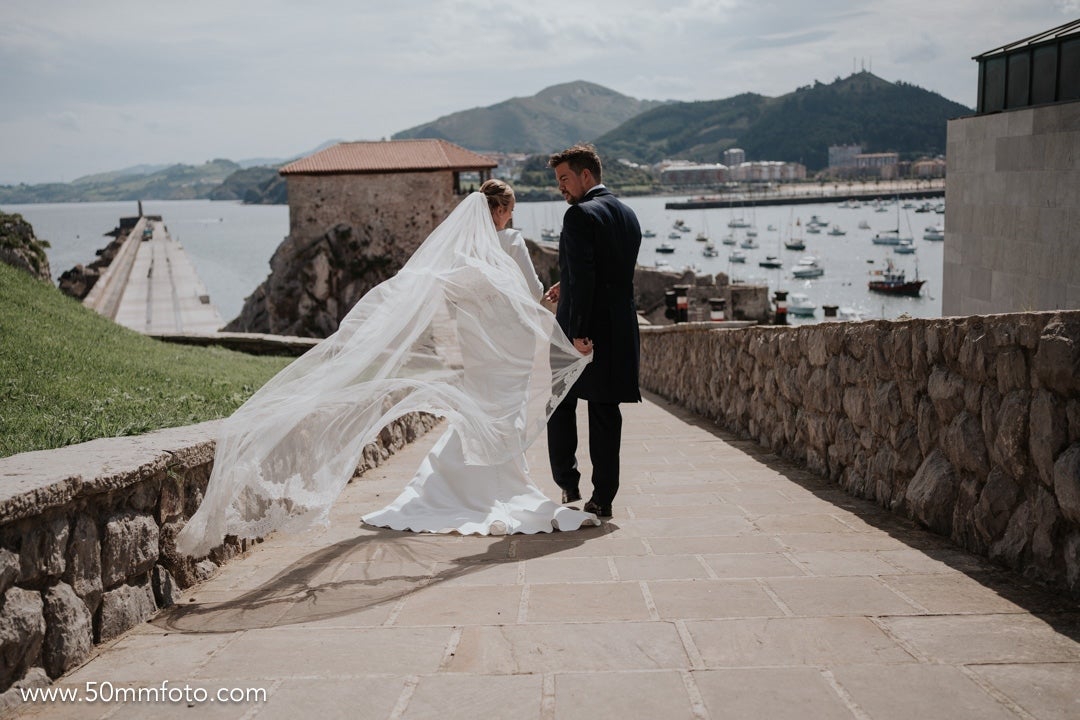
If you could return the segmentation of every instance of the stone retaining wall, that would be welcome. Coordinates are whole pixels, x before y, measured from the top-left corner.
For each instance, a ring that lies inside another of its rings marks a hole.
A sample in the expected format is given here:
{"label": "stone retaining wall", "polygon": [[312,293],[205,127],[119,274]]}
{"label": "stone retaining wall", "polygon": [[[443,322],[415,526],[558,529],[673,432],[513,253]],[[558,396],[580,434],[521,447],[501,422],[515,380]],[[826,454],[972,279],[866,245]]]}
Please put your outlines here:
{"label": "stone retaining wall", "polygon": [[[17,684],[47,682],[84,661],[94,644],[115,637],[176,601],[179,590],[212,575],[219,566],[248,547],[232,538],[201,560],[178,555],[173,539],[201,502],[212,468],[216,421],[192,426],[159,431],[136,437],[102,439],[57,450],[26,453],[0,459],[0,694]],[[413,414],[394,422],[365,450],[357,473],[378,465],[398,449],[423,434],[438,421],[430,415]]]}
{"label": "stone retaining wall", "polygon": [[703,324],[642,329],[642,386],[839,483],[844,489],[913,519],[970,550],[1080,596],[1080,311],[949,318],[717,330]]}

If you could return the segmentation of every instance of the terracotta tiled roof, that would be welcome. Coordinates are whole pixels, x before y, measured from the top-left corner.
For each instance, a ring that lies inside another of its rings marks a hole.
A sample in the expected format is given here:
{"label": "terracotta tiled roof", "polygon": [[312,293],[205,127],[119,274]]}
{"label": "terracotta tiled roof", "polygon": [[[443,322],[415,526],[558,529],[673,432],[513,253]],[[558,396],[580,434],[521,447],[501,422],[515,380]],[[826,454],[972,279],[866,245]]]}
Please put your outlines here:
{"label": "terracotta tiled roof", "polygon": [[493,168],[498,165],[495,161],[442,139],[415,139],[409,140],[370,142],[348,142],[339,144],[288,164],[279,171],[281,175],[338,174],[356,174],[446,170],[459,171],[469,171]]}

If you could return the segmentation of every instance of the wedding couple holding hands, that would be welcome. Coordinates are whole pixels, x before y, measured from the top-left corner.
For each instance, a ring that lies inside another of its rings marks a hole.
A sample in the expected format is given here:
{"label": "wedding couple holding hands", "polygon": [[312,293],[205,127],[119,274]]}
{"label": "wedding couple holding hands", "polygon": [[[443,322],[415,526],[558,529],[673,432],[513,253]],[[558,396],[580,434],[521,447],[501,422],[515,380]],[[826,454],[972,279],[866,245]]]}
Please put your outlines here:
{"label": "wedding couple holding hands", "polygon": [[[509,228],[515,202],[513,190],[500,180],[489,180],[467,198],[430,234],[396,275],[367,292],[343,319],[337,331],[273,378],[221,425],[210,482],[200,507],[177,537],[177,549],[192,556],[203,556],[227,535],[254,539],[275,530],[300,531],[327,520],[330,507],[354,473],[365,446],[396,418],[418,410],[447,418],[447,427],[400,495],[386,507],[363,516],[368,525],[418,532],[450,532],[481,535],[575,530],[610,516],[618,487],[622,420],[619,403],[641,401],[638,383],[638,332],[632,280],[642,233],[635,214],[603,185],[601,162],[593,146],[578,144],[548,159],[567,204],[559,245],[560,281],[544,292],[520,232]],[[549,499],[531,479],[524,452],[546,428],[552,477],[561,490],[561,504]],[[576,409],[578,400],[587,401],[592,493],[580,510],[569,505],[581,500]],[[541,302],[557,302],[554,316]]]}

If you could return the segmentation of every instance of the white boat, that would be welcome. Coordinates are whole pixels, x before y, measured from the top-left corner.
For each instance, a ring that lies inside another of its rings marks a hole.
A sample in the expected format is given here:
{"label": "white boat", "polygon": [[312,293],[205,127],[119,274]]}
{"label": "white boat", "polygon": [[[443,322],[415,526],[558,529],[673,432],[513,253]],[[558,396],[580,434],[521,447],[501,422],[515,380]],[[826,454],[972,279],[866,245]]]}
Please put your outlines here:
{"label": "white boat", "polygon": [[784,241],[784,247],[789,250],[798,251],[802,251],[806,249],[806,245],[802,238],[794,238],[788,241]]}
{"label": "white boat", "polygon": [[858,222],[858,227],[861,229],[870,229],[870,226],[868,222],[869,221],[864,220],[860,220],[859,224]]}
{"label": "white boat", "polygon": [[824,269],[818,262],[816,257],[810,256],[802,257],[792,271],[792,277],[806,279],[820,277],[824,275]]}
{"label": "white boat", "polygon": [[730,228],[747,228],[752,227],[750,223],[741,217],[734,217],[728,222],[727,226]]}
{"label": "white boat", "polygon": [[916,251],[913,242],[909,239],[903,239],[893,248],[893,252],[899,254],[912,254]]}
{"label": "white boat", "polygon": [[541,240],[549,242],[557,242],[560,238],[560,233],[550,228],[543,228],[541,231]]}
{"label": "white boat", "polygon": [[808,224],[806,228],[806,232],[810,234],[820,234],[821,230],[821,226],[813,224]]}
{"label": "white boat", "polygon": [[747,249],[758,249],[760,246],[753,237],[746,237],[743,241],[739,243],[740,247]]}
{"label": "white boat", "polygon": [[762,267],[772,269],[778,269],[782,267],[782,263],[777,256],[770,255],[764,260],[759,262],[759,266]]}
{"label": "white boat", "polygon": [[944,241],[944,228],[941,224],[937,225],[927,226],[924,232],[923,239],[930,241]]}
{"label": "white boat", "polygon": [[707,242],[709,239],[707,235],[703,232],[699,232],[696,236],[695,240],[699,242]]}
{"label": "white boat", "polygon": [[681,238],[681,234],[677,232],[673,231],[668,234],[668,238],[671,239],[679,239]]}
{"label": "white boat", "polygon": [[727,234],[722,240],[723,245],[735,245],[737,242],[733,234]]}
{"label": "white boat", "polygon": [[656,237],[656,233],[650,229],[646,229],[642,234],[644,238],[651,238]]}
{"label": "white boat", "polygon": [[707,242],[703,249],[702,253],[704,257],[717,257],[719,253],[715,246],[715,244],[711,242]]}
{"label": "white boat", "polygon": [[845,231],[838,226],[833,224],[827,234],[831,236],[842,236],[846,235],[846,231]]}
{"label": "white boat", "polygon": [[860,313],[850,306],[843,306],[838,308],[837,319],[845,321],[862,321],[863,319]]}
{"label": "white boat", "polygon": [[670,254],[675,252],[675,247],[671,244],[667,242],[663,242],[655,248],[655,251],[659,253]]}
{"label": "white boat", "polygon": [[806,294],[800,293],[790,293],[788,296],[787,310],[790,315],[805,317],[813,316],[818,306],[812,302]]}
{"label": "white boat", "polygon": [[729,262],[736,263],[746,263],[746,254],[739,250],[733,250],[729,255]]}
{"label": "white boat", "polygon": [[[902,239],[900,236],[899,230],[886,230],[876,233],[872,239],[873,244],[884,245],[890,245],[894,246],[900,244]],[[906,239],[909,241],[912,239],[908,238]]]}

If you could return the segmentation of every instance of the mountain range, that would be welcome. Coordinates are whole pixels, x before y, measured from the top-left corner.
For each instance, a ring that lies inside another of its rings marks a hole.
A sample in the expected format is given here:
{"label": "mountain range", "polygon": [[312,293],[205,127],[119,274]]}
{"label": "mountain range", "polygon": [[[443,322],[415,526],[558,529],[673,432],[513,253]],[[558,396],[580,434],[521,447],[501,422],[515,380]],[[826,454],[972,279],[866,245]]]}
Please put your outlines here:
{"label": "mountain range", "polygon": [[485,151],[528,153],[549,153],[580,141],[590,141],[648,110],[661,106],[662,101],[638,100],[585,80],[548,87],[531,97],[514,98],[489,106],[457,112],[395,134],[391,139],[441,138],[480,152]]}
{"label": "mountain range", "polygon": [[[489,106],[461,111],[397,133],[393,138],[442,138],[479,152],[546,154],[584,140],[594,142],[603,156],[649,165],[666,158],[720,163],[724,150],[737,145],[752,160],[779,160],[803,163],[811,173],[826,167],[828,145],[859,143],[865,152],[896,151],[905,159],[945,153],[947,119],[972,113],[971,109],[922,88],[902,82],[892,83],[864,71],[827,83],[816,82],[775,98],[748,92],[723,100],[681,102],[634,99],[590,82],[580,81],[551,86],[530,97],[514,98]],[[278,161],[266,158],[239,163],[219,158],[202,165],[140,166],[80,178],[70,183],[0,186],[0,204],[115,200],[204,198],[269,203],[286,202],[285,188],[276,168],[304,154]],[[340,141],[326,141],[311,153]]]}

